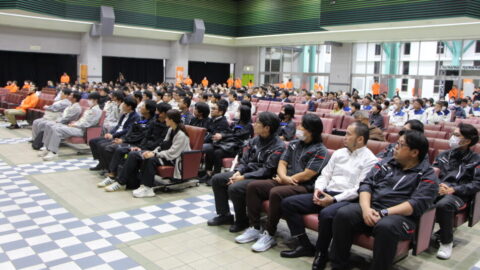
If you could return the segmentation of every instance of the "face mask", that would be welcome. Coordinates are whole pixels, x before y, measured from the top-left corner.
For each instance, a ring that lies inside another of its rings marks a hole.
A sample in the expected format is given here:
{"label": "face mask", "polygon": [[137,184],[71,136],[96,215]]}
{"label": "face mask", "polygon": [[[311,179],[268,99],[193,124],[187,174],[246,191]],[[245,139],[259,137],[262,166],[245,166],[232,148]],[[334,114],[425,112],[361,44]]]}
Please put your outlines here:
{"label": "face mask", "polygon": [[88,100],[88,104],[90,108],[91,107],[93,106],[93,101],[92,100]]}
{"label": "face mask", "polygon": [[238,112],[236,112],[234,116],[235,119],[240,119],[240,113]]}
{"label": "face mask", "polygon": [[296,138],[302,141],[306,140],[305,139],[305,135],[303,131],[298,129],[296,131]]}
{"label": "face mask", "polygon": [[442,110],[446,110],[448,108],[444,106],[443,105]]}
{"label": "face mask", "polygon": [[385,104],[381,104],[381,108],[384,109],[385,109]]}
{"label": "face mask", "polygon": [[278,115],[278,117],[281,118],[279,119],[283,121],[285,117],[284,113],[280,112]]}
{"label": "face mask", "polygon": [[452,135],[450,139],[449,140],[449,145],[451,149],[455,149],[459,147],[460,145],[460,138],[456,136]]}

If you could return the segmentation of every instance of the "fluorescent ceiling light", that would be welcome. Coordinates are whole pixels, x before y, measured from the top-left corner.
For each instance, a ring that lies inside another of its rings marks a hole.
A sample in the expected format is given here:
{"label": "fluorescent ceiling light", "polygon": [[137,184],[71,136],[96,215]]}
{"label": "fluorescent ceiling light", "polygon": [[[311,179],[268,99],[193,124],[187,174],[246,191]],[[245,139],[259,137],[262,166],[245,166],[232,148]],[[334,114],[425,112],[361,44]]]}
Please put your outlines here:
{"label": "fluorescent ceiling light", "polygon": [[457,26],[472,25],[476,25],[480,24],[480,22],[467,22],[463,23],[442,24],[428,25],[404,26],[383,27],[381,28],[372,28],[354,29],[344,30],[322,31],[295,33],[280,34],[270,35],[264,35],[256,36],[240,37],[234,38],[239,40],[244,39],[260,38],[275,37],[298,36],[298,35],[321,34],[344,33],[354,32],[373,31],[393,30],[412,29],[429,28],[440,27]]}

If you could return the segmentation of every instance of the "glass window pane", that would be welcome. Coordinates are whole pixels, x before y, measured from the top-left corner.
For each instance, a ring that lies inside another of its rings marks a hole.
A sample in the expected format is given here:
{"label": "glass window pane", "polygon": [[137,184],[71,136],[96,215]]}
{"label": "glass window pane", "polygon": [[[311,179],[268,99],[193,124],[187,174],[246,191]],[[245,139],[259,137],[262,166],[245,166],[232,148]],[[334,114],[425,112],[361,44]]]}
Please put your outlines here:
{"label": "glass window pane", "polygon": [[439,59],[439,57],[437,53],[437,42],[435,41],[422,41],[420,45],[420,56],[418,68],[418,74],[421,75],[435,75]]}
{"label": "glass window pane", "polygon": [[367,50],[367,62],[366,69],[367,69],[366,73],[369,74],[375,74],[374,71],[375,62],[380,62],[381,60],[381,55],[376,55],[375,53],[376,47],[377,47],[375,43],[368,43]]}
{"label": "glass window pane", "polygon": [[352,62],[352,73],[355,74],[363,74],[366,72],[367,54],[367,43],[358,43],[353,45]]}
{"label": "glass window pane", "polygon": [[282,51],[282,63],[283,67],[282,71],[285,72],[292,72],[292,50],[289,48],[283,48]]}

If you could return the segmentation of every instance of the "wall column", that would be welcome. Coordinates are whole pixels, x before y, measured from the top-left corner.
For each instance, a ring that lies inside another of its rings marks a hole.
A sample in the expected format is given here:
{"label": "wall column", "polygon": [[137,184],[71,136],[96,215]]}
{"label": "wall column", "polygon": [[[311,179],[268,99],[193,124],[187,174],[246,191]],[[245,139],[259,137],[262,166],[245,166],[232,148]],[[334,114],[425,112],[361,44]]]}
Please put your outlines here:
{"label": "wall column", "polygon": [[165,81],[174,83],[176,78],[176,66],[180,66],[184,68],[184,79],[188,74],[188,69],[189,49],[189,45],[183,45],[178,41],[171,41],[170,44],[170,58],[166,59],[166,68],[165,66],[166,72]]}
{"label": "wall column", "polygon": [[102,37],[91,37],[88,31],[87,33],[83,33],[81,39],[80,54],[78,58],[78,78],[80,78],[80,65],[84,64],[88,66],[88,81],[92,82],[93,81],[98,82],[102,82]]}
{"label": "wall column", "polygon": [[342,46],[331,45],[331,59],[336,60],[331,62],[330,74],[328,91],[336,91],[334,92],[344,91],[351,92],[351,84],[352,62],[352,43],[343,43]]}

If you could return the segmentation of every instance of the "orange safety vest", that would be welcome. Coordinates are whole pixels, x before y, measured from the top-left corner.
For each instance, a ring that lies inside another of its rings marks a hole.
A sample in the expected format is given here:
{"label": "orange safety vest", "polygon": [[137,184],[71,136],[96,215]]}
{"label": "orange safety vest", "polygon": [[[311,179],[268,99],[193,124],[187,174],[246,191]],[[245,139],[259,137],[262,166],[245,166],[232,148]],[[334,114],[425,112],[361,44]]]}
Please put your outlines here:
{"label": "orange safety vest", "polygon": [[252,88],[254,85],[254,83],[252,82],[248,82],[247,86],[250,88]]}
{"label": "orange safety vest", "polygon": [[238,80],[235,80],[235,88],[241,88],[242,86],[242,81],[240,79],[236,79]]}
{"label": "orange safety vest", "polygon": [[373,95],[379,95],[380,93],[380,84],[378,83],[374,83],[372,86],[372,91]]}
{"label": "orange safety vest", "polygon": [[25,112],[26,112],[26,110],[30,108],[34,108],[37,104],[39,99],[37,95],[35,94],[30,94],[24,99],[20,105],[21,106],[16,107],[17,110],[21,110]]}
{"label": "orange safety vest", "polygon": [[234,82],[235,81],[231,78],[230,77],[227,81],[227,85],[229,88],[233,86]]}
{"label": "orange safety vest", "polygon": [[66,83],[67,85],[70,81],[70,77],[67,75],[62,75],[60,81],[62,83]]}
{"label": "orange safety vest", "polygon": [[191,78],[186,78],[184,81],[184,82],[186,85],[191,86],[192,85],[192,81]]}
{"label": "orange safety vest", "polygon": [[456,88],[452,88],[449,92],[448,94],[449,98],[455,97],[453,98],[458,98],[458,90]]}
{"label": "orange safety vest", "polygon": [[293,82],[289,81],[288,83],[287,81],[286,88],[288,89],[292,89],[293,87]]}
{"label": "orange safety vest", "polygon": [[202,84],[204,87],[208,87],[209,82],[207,81],[209,80],[204,79],[203,81],[202,79]]}

